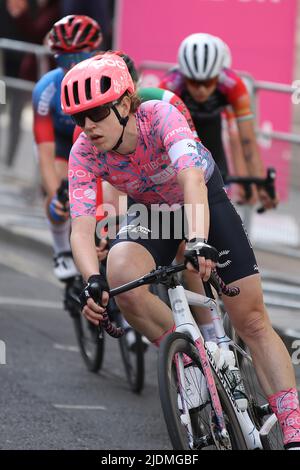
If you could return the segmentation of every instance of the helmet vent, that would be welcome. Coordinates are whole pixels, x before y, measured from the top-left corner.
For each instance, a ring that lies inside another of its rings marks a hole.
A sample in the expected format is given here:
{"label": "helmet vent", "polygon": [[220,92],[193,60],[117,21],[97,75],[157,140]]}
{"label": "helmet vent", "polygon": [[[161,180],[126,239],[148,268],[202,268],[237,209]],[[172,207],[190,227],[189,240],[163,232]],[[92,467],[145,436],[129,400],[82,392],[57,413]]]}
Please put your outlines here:
{"label": "helmet vent", "polygon": [[211,67],[210,70],[209,70],[207,75],[210,76],[211,76],[211,74],[215,67],[217,59],[218,59],[218,49],[215,43],[214,48],[214,52],[215,54],[213,62]]}
{"label": "helmet vent", "polygon": [[111,78],[107,76],[102,76],[100,82],[100,90],[101,94],[103,94],[107,92],[110,89],[111,85]]}
{"label": "helmet vent", "polygon": [[75,104],[80,104],[78,89],[78,81],[75,81],[73,84],[73,95]]}
{"label": "helmet vent", "polygon": [[198,45],[194,44],[193,49],[194,65],[195,67],[197,73],[198,71],[198,61],[197,50],[197,46]]}
{"label": "helmet vent", "polygon": [[70,107],[70,103],[68,91],[68,87],[65,85],[64,89],[65,99],[68,107]]}
{"label": "helmet vent", "polygon": [[184,49],[184,53],[183,53],[185,64],[189,72],[191,77],[193,77],[194,76],[193,71],[192,71],[188,60],[187,53],[187,44]]}
{"label": "helmet vent", "polygon": [[89,100],[92,98],[91,91],[91,78],[87,78],[89,79],[86,79],[85,84],[85,91],[86,99]]}
{"label": "helmet vent", "polygon": [[203,60],[204,58],[203,70],[205,73],[208,63],[208,46],[209,45],[205,44],[204,49],[204,56]]}
{"label": "helmet vent", "polygon": [[84,41],[88,36],[89,35],[92,28],[92,26],[90,23],[84,30],[81,35],[80,38],[81,41]]}

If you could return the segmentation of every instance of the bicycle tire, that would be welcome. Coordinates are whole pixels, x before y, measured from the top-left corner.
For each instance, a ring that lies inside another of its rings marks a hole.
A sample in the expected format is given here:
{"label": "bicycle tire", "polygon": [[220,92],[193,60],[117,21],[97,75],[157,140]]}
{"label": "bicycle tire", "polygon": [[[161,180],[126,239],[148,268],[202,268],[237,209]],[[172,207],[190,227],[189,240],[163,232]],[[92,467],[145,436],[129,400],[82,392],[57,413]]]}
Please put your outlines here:
{"label": "bicycle tire", "polygon": [[[177,374],[174,359],[176,353],[183,353],[190,357],[196,366],[201,369],[201,360],[197,349],[192,341],[187,335],[175,332],[166,337],[162,343],[159,350],[158,367],[158,379],[161,404],[169,436],[174,450],[191,450],[189,443],[189,436],[186,429],[180,419],[181,412],[178,405],[178,389],[176,383],[176,378]],[[215,382],[222,407],[227,428],[233,449],[246,449],[246,443],[234,410],[232,405],[218,377],[213,371]],[[212,410],[210,396],[208,402],[198,409],[190,411],[190,415],[193,429],[193,445],[192,449],[199,449],[196,444],[199,440],[210,433],[213,437],[212,425],[209,416]],[[209,439],[213,442],[205,447],[207,448],[218,448],[214,439]]]}
{"label": "bicycle tire", "polygon": [[93,324],[88,320],[79,312],[79,315],[73,318],[76,336],[79,347],[80,352],[83,359],[87,368],[91,372],[96,373],[101,369],[103,362],[105,346],[105,341],[103,331],[101,336],[99,329]]}
{"label": "bicycle tire", "polygon": [[[119,344],[121,355],[125,370],[127,380],[132,391],[137,394],[141,393],[144,386],[144,378],[145,374],[144,359],[145,346],[142,340],[142,336],[137,332],[133,328],[132,330],[135,336],[134,349],[129,348],[127,342],[126,337],[126,333],[119,338]],[[120,317],[121,313],[116,314],[116,320],[117,326],[122,327],[122,322]]]}
{"label": "bicycle tire", "polygon": [[[236,363],[240,370],[242,380],[245,388],[249,403],[249,415],[259,430],[266,420],[267,416],[262,416],[257,412],[261,406],[268,404],[267,398],[260,385],[252,362],[241,354],[237,349],[233,348],[236,359]],[[283,440],[283,436],[279,422],[277,422],[274,426],[267,439],[268,443],[267,450],[284,450]],[[237,334],[231,323],[231,322],[227,313],[226,312],[223,319],[224,329],[227,335],[250,356],[250,351],[244,342]]]}

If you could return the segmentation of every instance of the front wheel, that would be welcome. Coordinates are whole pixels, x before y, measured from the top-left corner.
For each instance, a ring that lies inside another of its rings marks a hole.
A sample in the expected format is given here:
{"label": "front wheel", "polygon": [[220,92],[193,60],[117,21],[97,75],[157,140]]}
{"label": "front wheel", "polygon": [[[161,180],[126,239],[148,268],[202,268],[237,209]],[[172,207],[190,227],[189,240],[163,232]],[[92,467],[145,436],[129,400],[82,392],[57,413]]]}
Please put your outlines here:
{"label": "front wheel", "polygon": [[[158,379],[161,404],[167,428],[172,445],[174,450],[188,450],[195,449],[219,450],[225,447],[218,440],[218,434],[215,423],[212,402],[206,386],[206,381],[202,372],[201,360],[196,346],[188,336],[180,333],[173,333],[164,339],[159,349],[158,368]],[[246,444],[233,407],[218,377],[213,371],[214,378],[222,408],[229,438],[226,448],[233,449],[247,449]],[[189,382],[193,388],[193,397],[187,383],[182,386],[182,378],[178,364],[184,358],[185,365],[189,357],[192,366],[185,367],[183,372],[186,380],[188,368]]]}

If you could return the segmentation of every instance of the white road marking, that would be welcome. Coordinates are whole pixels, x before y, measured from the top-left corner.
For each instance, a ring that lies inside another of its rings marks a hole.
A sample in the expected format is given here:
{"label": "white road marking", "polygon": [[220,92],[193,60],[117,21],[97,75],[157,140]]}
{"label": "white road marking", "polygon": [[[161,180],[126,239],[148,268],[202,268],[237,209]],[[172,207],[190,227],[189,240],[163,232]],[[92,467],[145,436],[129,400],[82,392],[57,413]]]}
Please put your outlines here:
{"label": "white road marking", "polygon": [[24,299],[9,297],[0,297],[0,305],[11,305],[24,307],[43,308],[59,310],[63,309],[62,308],[62,302],[49,301],[45,300],[33,299]]}
{"label": "white road marking", "polygon": [[101,410],[103,411],[107,409],[106,407],[102,406],[84,405],[76,405],[58,404],[53,404],[54,407],[58,409],[65,409],[84,410]]}
{"label": "white road marking", "polygon": [[1,264],[7,266],[12,269],[22,274],[35,278],[49,282],[57,286],[61,286],[61,285],[52,272],[48,270],[49,268],[38,266],[38,264],[30,261],[26,259],[22,256],[17,254],[10,251],[1,251]]}
{"label": "white road marking", "polygon": [[60,344],[56,343],[54,343],[53,346],[54,349],[62,350],[72,352],[79,352],[79,348],[77,346],[67,345]]}

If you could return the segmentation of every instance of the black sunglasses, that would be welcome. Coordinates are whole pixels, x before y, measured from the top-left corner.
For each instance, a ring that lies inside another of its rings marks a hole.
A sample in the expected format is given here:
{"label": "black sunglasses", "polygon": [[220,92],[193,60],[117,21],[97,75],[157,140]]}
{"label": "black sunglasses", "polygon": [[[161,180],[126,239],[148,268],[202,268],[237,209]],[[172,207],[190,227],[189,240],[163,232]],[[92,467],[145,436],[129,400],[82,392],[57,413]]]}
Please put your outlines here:
{"label": "black sunglasses", "polygon": [[77,126],[84,127],[85,125],[85,121],[86,117],[87,117],[94,122],[99,122],[103,120],[109,116],[111,109],[114,104],[110,103],[110,104],[99,106],[82,112],[76,113],[72,115],[71,116],[71,117]]}
{"label": "black sunglasses", "polygon": [[216,83],[218,79],[218,77],[214,77],[206,80],[197,80],[186,77],[186,81],[190,86],[194,87],[205,86],[203,87],[208,88],[210,87]]}

